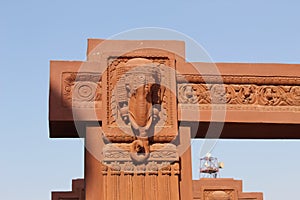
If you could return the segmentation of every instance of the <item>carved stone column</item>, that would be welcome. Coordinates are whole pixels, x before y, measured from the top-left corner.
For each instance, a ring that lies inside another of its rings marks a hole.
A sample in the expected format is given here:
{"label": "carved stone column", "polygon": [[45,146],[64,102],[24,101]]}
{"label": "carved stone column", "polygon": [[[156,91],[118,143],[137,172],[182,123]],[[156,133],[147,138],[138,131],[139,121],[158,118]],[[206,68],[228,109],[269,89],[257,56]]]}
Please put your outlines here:
{"label": "carved stone column", "polygon": [[107,144],[104,148],[104,155],[102,171],[104,182],[103,180],[104,199],[110,200],[117,199],[135,200],[145,199],[150,200],[155,199],[174,200],[179,199],[179,177],[180,171],[179,158],[177,154],[176,146],[172,144],[153,144],[150,148],[150,154],[147,162],[141,163],[139,164],[133,161],[129,152],[130,144],[122,144]]}
{"label": "carved stone column", "polygon": [[102,151],[103,153],[102,167],[104,200],[117,200],[121,199],[128,200],[173,200],[180,199],[180,186],[179,182],[180,176],[180,164],[177,145],[174,141],[177,137],[177,118],[175,88],[175,74],[172,70],[172,61],[166,57],[155,56],[146,58],[126,56],[128,57],[114,58],[108,61],[109,65],[103,79],[103,103],[106,109],[103,121],[103,137],[105,144]]}

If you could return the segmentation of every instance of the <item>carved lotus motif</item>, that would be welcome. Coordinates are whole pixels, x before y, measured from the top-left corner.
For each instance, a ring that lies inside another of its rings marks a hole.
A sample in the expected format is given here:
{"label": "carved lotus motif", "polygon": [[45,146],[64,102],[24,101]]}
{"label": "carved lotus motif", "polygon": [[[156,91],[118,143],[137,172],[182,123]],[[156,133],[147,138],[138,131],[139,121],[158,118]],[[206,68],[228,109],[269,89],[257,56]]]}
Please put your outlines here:
{"label": "carved lotus motif", "polygon": [[170,163],[166,162],[163,162],[161,165],[161,170],[164,171],[171,171],[171,167]]}
{"label": "carved lotus motif", "polygon": [[113,162],[110,166],[111,170],[114,171],[121,171],[121,167],[119,162]]}
{"label": "carved lotus motif", "polygon": [[126,162],[124,165],[124,171],[126,172],[130,172],[134,171],[134,167],[136,167],[130,162]]}
{"label": "carved lotus motif", "polygon": [[101,74],[99,73],[85,73],[81,72],[79,73],[71,72],[73,73],[65,72],[67,73],[63,73],[62,78],[64,80],[62,85],[63,91],[63,104],[67,107],[71,105],[72,107],[76,107],[97,108],[101,105],[100,102],[102,100],[101,87]]}
{"label": "carved lotus motif", "polygon": [[146,168],[145,164],[140,165],[136,166],[136,171],[139,172],[145,172]]}
{"label": "carved lotus motif", "polygon": [[153,162],[149,162],[147,165],[147,171],[158,171],[158,168],[157,163]]}

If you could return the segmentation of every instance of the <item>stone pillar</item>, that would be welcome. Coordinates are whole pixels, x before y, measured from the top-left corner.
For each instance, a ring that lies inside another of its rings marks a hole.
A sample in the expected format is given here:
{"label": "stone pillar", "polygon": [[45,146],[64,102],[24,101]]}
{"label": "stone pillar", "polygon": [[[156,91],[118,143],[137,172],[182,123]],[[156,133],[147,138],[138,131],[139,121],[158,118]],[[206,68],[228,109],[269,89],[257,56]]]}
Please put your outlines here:
{"label": "stone pillar", "polygon": [[153,144],[150,149],[151,152],[147,162],[141,163],[136,163],[130,158],[130,154],[128,150],[130,144],[107,144],[104,148],[104,157],[103,161],[105,165],[102,169],[103,179],[104,199],[107,200],[151,200],[155,199],[160,200],[179,200],[179,176],[180,172],[179,165],[179,158],[176,150],[176,146],[172,144]]}
{"label": "stone pillar", "polygon": [[126,57],[113,59],[102,77],[103,83],[103,106],[104,110],[103,127],[103,139],[105,144],[102,150],[103,156],[102,162],[103,194],[105,200],[117,200],[121,199],[128,200],[180,200],[180,161],[177,147],[180,142],[178,142],[176,95],[176,79],[171,60],[157,56],[159,57],[141,58]]}
{"label": "stone pillar", "polygon": [[180,127],[179,132],[180,130],[180,144],[178,147],[178,153],[179,151],[181,155],[180,158],[181,170],[180,191],[180,198],[183,200],[192,200],[193,198],[192,186],[193,187],[192,179],[191,148],[190,144],[191,140],[191,131],[190,133],[191,128],[189,127]]}
{"label": "stone pillar", "polygon": [[191,159],[190,138],[190,127],[180,127],[179,142],[179,146],[168,142],[167,144],[159,143],[151,145],[150,150],[150,154],[147,162],[141,163],[134,162],[130,155],[130,143],[109,143],[105,144],[102,138],[102,132],[101,128],[92,127],[88,127],[86,134],[85,167],[85,180],[86,200],[94,200],[98,199],[109,200],[138,200],[142,199],[149,200],[155,199],[160,200],[174,200],[178,199],[193,200],[192,187]]}
{"label": "stone pillar", "polygon": [[103,188],[103,176],[101,172],[102,168],[102,162],[101,164],[102,156],[102,149],[104,145],[101,135],[101,129],[97,127],[87,127],[86,131],[85,148],[85,172],[84,170],[85,178],[85,196],[85,200],[96,200],[103,199],[103,193],[104,195]]}

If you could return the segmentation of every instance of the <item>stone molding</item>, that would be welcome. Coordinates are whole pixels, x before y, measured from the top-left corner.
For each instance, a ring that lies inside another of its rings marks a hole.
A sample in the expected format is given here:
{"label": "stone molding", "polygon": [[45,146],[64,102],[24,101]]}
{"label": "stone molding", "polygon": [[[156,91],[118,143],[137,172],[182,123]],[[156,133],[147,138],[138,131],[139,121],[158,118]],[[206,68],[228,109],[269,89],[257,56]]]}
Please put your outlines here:
{"label": "stone molding", "polygon": [[179,174],[179,156],[176,149],[176,146],[172,144],[154,144],[150,145],[150,151],[149,156],[145,162],[141,163],[137,163],[132,159],[130,149],[131,144],[121,143],[113,143],[109,144],[106,144],[103,149],[103,158],[102,165],[103,163],[102,174],[107,174],[109,170],[109,172],[115,174],[125,173],[126,174],[136,174],[134,173],[143,174],[156,174],[160,173],[165,174]]}
{"label": "stone molding", "polygon": [[268,85],[300,85],[300,78],[298,77],[276,76],[258,76],[260,75],[255,76],[241,75],[240,76],[236,75],[222,75],[218,76],[214,75],[209,75],[189,74],[180,74],[182,75],[177,75],[177,82],[180,83],[187,83],[185,82],[194,83],[209,83],[214,84],[218,83],[233,84],[255,84],[259,85],[263,84]]}

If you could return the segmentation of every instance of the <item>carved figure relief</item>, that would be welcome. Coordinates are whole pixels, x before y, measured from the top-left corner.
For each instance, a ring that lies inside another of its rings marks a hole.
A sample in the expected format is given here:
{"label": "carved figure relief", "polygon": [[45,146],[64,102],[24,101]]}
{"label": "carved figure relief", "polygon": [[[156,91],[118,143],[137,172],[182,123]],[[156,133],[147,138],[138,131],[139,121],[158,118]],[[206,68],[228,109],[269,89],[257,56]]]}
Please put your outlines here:
{"label": "carved figure relief", "polygon": [[211,102],[214,103],[219,104],[226,103],[225,98],[226,100],[226,94],[227,94],[225,89],[223,85],[219,84],[214,84],[216,85],[211,85],[210,89],[211,95]]}
{"label": "carved figure relief", "polygon": [[[161,78],[161,73],[159,68],[155,66],[147,66],[135,68],[124,74],[126,76],[121,78],[124,80],[120,80],[117,86],[117,91],[125,90],[126,97],[116,95],[118,106],[121,114],[122,120],[128,125],[129,123],[137,136],[144,137],[149,136],[146,131],[149,131],[151,125],[158,122],[160,118],[161,107],[164,95],[165,90],[164,86],[160,86]],[[132,64],[134,63],[129,62],[128,65]],[[142,63],[145,64],[144,58]]]}
{"label": "carved figure relief", "polygon": [[178,99],[179,103],[183,102],[189,104],[187,103],[193,104],[200,103],[205,104],[210,102],[211,101],[210,94],[208,90],[206,85],[194,84],[180,84],[178,88]]}
{"label": "carved figure relief", "polygon": [[[176,126],[172,127],[175,119],[172,115],[176,106],[176,101],[174,101],[170,91],[167,90],[170,81],[168,71],[163,65],[161,61],[142,58],[134,58],[130,59],[126,58],[112,61],[107,74],[107,78],[108,82],[106,90],[108,92],[107,97],[107,115],[105,123],[104,121],[105,131],[104,136],[111,142],[131,142],[129,153],[130,157],[136,164],[140,164],[146,161],[150,156],[150,142],[157,141],[156,137],[165,142],[169,142],[177,135]],[[175,131],[171,133],[170,128],[174,129]]]}
{"label": "carved figure relief", "polygon": [[[132,143],[130,151],[132,159],[137,162],[140,163],[146,160],[149,156],[149,137],[153,136],[153,128],[160,118],[159,114],[161,110],[161,104],[163,99],[165,88],[160,85],[161,79],[161,74],[160,70],[157,66],[153,65],[151,61],[144,59],[132,59],[125,64],[128,66],[133,66],[135,67],[128,71],[122,76],[117,84],[117,91],[125,90],[125,97],[123,96],[116,95],[117,104],[123,121],[126,125],[130,125],[133,132],[136,138]],[[142,66],[146,64],[149,65]]]}
{"label": "carved figure relief", "polygon": [[201,92],[197,92],[195,88],[191,85],[185,85],[183,86],[179,89],[179,97],[181,98],[181,102],[191,103],[194,104],[192,103],[197,103],[199,101],[200,97],[197,95],[202,94]]}

